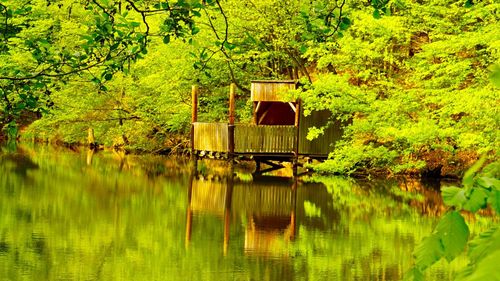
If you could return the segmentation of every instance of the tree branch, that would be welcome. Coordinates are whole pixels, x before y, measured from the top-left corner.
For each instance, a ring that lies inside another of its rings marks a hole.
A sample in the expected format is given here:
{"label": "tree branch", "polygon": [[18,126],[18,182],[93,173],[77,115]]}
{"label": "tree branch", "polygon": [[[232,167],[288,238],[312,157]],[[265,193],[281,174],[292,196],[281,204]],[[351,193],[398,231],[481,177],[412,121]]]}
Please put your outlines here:
{"label": "tree branch", "polygon": [[[130,4],[133,9],[137,12],[141,14],[142,20],[146,27],[144,42],[144,45],[146,45],[148,34],[149,36],[150,27],[147,21],[146,17],[146,13],[150,12],[152,11],[147,11],[141,10],[136,6],[134,2],[130,0],[126,0],[126,2]],[[169,10],[164,10],[167,11]]]}
{"label": "tree branch", "polygon": [[92,4],[93,3],[97,6],[106,14],[112,19],[112,22],[114,22],[114,16],[110,13],[108,12],[106,8],[99,4],[96,0],[92,0]]}
{"label": "tree branch", "polygon": [[331,37],[332,36],[337,32],[339,28],[341,23],[342,23],[342,16],[343,8],[346,2],[346,0],[342,0],[342,2],[340,6],[337,5],[337,3],[330,13],[331,14],[332,14],[334,10],[338,8],[339,10],[339,15],[337,23],[334,29],[327,37]]}
{"label": "tree branch", "polygon": [[[21,81],[33,79],[39,77],[50,77],[54,78],[58,77],[62,77],[80,72],[91,69],[95,67],[99,66],[104,63],[109,59],[115,58],[119,56],[122,52],[127,49],[122,49],[114,56],[110,56],[110,52],[105,56],[94,63],[83,67],[79,67],[67,72],[54,74],[50,73],[44,73],[57,65],[52,65],[48,67],[33,75],[21,77],[16,77],[0,76],[0,80]],[[127,55],[128,58],[131,55]]]}

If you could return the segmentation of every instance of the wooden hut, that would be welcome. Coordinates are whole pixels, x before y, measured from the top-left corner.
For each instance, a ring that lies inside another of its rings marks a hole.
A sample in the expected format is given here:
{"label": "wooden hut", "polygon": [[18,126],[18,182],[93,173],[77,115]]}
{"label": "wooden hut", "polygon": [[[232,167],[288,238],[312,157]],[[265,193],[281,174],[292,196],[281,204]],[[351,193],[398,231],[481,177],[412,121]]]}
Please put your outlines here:
{"label": "wooden hut", "polygon": [[193,87],[192,149],[194,153],[202,151],[211,152],[227,153],[231,155],[245,155],[265,158],[306,156],[314,158],[325,158],[332,149],[331,145],[341,137],[342,133],[340,124],[336,123],[325,129],[323,135],[312,141],[307,140],[306,136],[309,128],[314,126],[319,127],[325,126],[331,116],[330,111],[317,111],[305,117],[301,102],[290,95],[289,91],[297,88],[297,82],[293,80],[281,80],[277,81],[252,81],[251,88],[251,98],[253,105],[253,121],[249,123],[234,123],[235,91],[235,85],[231,86],[229,105],[230,110],[228,123],[207,123],[197,122],[197,88]]}

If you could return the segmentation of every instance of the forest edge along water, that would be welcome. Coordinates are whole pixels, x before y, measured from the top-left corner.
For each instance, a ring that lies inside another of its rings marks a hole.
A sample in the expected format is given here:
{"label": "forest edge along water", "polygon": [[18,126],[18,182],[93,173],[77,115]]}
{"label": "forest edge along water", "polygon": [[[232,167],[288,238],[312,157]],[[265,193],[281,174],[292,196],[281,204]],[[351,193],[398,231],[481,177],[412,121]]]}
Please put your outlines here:
{"label": "forest edge along water", "polygon": [[[231,167],[226,161],[200,160],[195,171],[191,159],[182,157],[140,156],[108,151],[72,150],[57,147],[20,144],[16,146],[2,147],[0,166],[1,213],[0,238],[0,276],[7,280],[29,279],[35,280],[84,279],[124,280],[400,280],[412,268],[414,247],[426,236],[430,234],[438,219],[446,210],[439,193],[439,182],[429,185],[416,180],[382,180],[360,181],[342,177],[293,178],[290,169],[263,175],[252,175],[254,167],[242,164]],[[424,272],[427,280],[451,280],[469,261],[462,255],[450,263],[442,260]],[[498,223],[496,218],[487,213],[466,217],[472,236]]]}
{"label": "forest edge along water", "polygon": [[[17,0],[4,0],[0,6],[0,29],[4,38],[0,43],[0,136],[71,145],[84,144],[91,127],[97,146],[118,147],[137,152],[164,152],[189,147],[189,132],[191,128],[191,85],[200,89],[198,122],[212,124],[230,119],[236,132],[249,133],[256,138],[234,138],[234,145],[246,147],[266,136],[251,126],[237,128],[238,123],[273,123],[277,116],[286,119],[287,126],[294,124],[293,113],[299,106],[314,122],[316,113],[329,121],[326,127],[303,122],[308,140],[329,134],[329,128],[346,123],[340,141],[318,144],[308,154],[328,155],[329,159],[313,168],[319,172],[331,174],[405,174],[462,177],[465,171],[486,152],[492,161],[497,158],[498,98],[500,83],[497,4],[495,0],[454,2],[384,1],[373,1],[363,6],[355,1],[293,1],[284,6],[281,0],[258,0],[250,4],[235,0],[139,2],[129,1],[91,1],[25,2]],[[282,81],[301,82],[289,95],[294,98],[287,104],[276,104],[273,95],[251,93],[271,86],[257,85],[263,81]],[[277,134],[288,153],[291,147],[296,154],[308,147],[307,142],[291,145],[291,128],[287,127]],[[233,100],[228,104],[231,89],[236,89]],[[217,127],[210,129],[222,133],[226,128]]]}
{"label": "forest edge along water", "polygon": [[[199,86],[192,85],[191,103],[191,120],[189,140],[181,135],[167,147],[162,147],[148,153],[161,154],[190,154],[196,157],[224,158],[256,161],[259,168],[261,162],[273,165],[269,160],[292,163],[295,172],[298,166],[307,164],[308,168],[321,173],[346,174],[361,177],[372,176],[389,176],[393,174],[407,174],[434,178],[439,177],[459,178],[469,166],[479,159],[479,153],[470,151],[456,154],[444,162],[450,156],[448,152],[439,150],[424,151],[419,161],[425,164],[426,169],[405,169],[397,171],[388,167],[380,169],[366,163],[362,167],[357,164],[352,170],[339,173],[323,168],[340,161],[333,161],[331,154],[337,143],[342,143],[345,129],[352,123],[352,118],[342,121],[340,117],[327,110],[303,110],[309,107],[296,97],[302,90],[298,88],[299,82],[295,80],[253,80],[251,84],[252,119],[250,123],[235,123],[236,107],[236,83],[230,83],[228,114],[227,122],[198,122]],[[105,147],[96,140],[94,128],[89,127],[85,144],[92,149],[101,149]],[[128,153],[132,151],[128,147],[129,141],[126,135],[122,134],[112,146],[113,149],[122,149]],[[25,134],[25,129],[21,128],[21,138]],[[40,138],[34,137],[32,141],[39,142]],[[311,138],[311,132],[317,131],[315,136]],[[62,141],[63,145],[72,145]],[[321,160],[312,164],[313,160]]]}

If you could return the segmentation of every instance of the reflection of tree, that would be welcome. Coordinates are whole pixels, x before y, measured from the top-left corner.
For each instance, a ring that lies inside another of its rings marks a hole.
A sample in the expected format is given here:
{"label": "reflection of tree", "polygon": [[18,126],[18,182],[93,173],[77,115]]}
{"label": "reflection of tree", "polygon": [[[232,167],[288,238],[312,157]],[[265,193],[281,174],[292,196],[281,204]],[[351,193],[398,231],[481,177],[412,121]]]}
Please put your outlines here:
{"label": "reflection of tree", "polygon": [[17,152],[15,153],[11,153],[0,155],[0,160],[3,161],[7,161],[13,164],[14,168],[13,166],[12,172],[16,173],[19,177],[27,178],[27,175],[28,171],[37,169],[40,167],[34,162],[33,162],[31,158],[25,154],[21,148],[17,148]]}
{"label": "reflection of tree", "polygon": [[86,163],[89,167],[90,165],[91,167],[93,158],[95,151],[95,150],[91,148],[89,148],[90,149],[87,149],[86,159]]}
{"label": "reflection of tree", "polygon": [[[311,265],[309,272],[312,280],[324,275],[335,276],[340,280],[400,280],[405,272],[412,266],[413,262],[411,256],[416,243],[426,235],[425,229],[431,230],[442,205],[441,201],[435,201],[436,190],[427,188],[417,181],[408,181],[404,184],[393,181],[377,181],[361,182],[339,177],[315,178],[324,183],[334,202],[333,208],[340,213],[340,220],[330,228],[330,234],[336,238],[324,244],[318,243],[318,234],[312,229],[300,228],[301,243],[296,244],[296,252],[306,256],[307,264]],[[455,271],[466,264],[466,260],[459,260],[452,264],[438,267],[427,273],[426,280],[451,280],[452,276],[451,272]],[[478,227],[485,223],[478,221]],[[316,257],[311,260],[310,256]],[[442,278],[437,276],[446,276]]]}
{"label": "reflection of tree", "polygon": [[[159,234],[151,226],[156,225],[168,229],[168,225],[160,220],[168,212],[174,217],[183,206],[178,204],[183,198],[172,189],[165,193],[159,192],[152,195],[150,191],[167,189],[172,186],[182,186],[161,176],[151,182],[137,166],[133,173],[127,172],[117,174],[118,165],[104,152],[93,156],[93,166],[87,168],[84,153],[80,159],[77,154],[53,151],[38,154],[34,148],[29,148],[18,154],[2,155],[0,163],[0,251],[0,276],[5,277],[9,280],[19,280],[22,272],[34,280],[54,280],[69,277],[83,279],[93,278],[100,274],[105,279],[135,279],[133,278],[109,278],[109,276],[119,276],[121,271],[132,275],[130,269],[124,268],[125,263],[118,261],[128,252],[137,250],[133,245],[143,244],[149,240],[159,239]],[[25,183],[26,178],[25,173],[17,173],[14,168],[20,164],[25,167],[39,167],[28,174],[35,188],[27,189]],[[160,240],[173,241],[173,233],[169,233]],[[177,181],[183,180],[178,175]]]}
{"label": "reflection of tree", "polygon": [[[410,198],[407,203],[412,207],[420,211],[420,213],[424,215],[435,216],[439,216],[445,212],[446,210],[439,192],[439,188],[434,188],[434,182],[432,188],[420,181],[416,179],[407,179],[407,178],[399,182],[398,186],[404,193],[402,194],[417,194],[421,196],[416,198]],[[420,198],[422,200],[417,200]]]}

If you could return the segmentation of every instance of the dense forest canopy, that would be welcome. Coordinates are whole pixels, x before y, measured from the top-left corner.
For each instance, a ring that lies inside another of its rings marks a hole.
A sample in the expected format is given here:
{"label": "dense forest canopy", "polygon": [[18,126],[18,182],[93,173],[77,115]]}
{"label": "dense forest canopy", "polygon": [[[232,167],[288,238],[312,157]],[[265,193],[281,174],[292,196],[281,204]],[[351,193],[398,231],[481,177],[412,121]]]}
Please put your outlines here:
{"label": "dense forest canopy", "polygon": [[[351,173],[369,169],[394,173],[407,172],[443,175],[457,174],[484,152],[496,157],[495,148],[499,147],[498,88],[500,57],[500,4],[493,0],[479,1],[350,1],[302,0],[220,1],[117,1],[99,0],[87,1],[7,0],[0,3],[0,123],[4,134],[17,135],[19,127],[23,137],[77,144],[84,142],[89,127],[94,129],[97,141],[106,145],[118,145],[137,150],[151,151],[184,143],[190,120],[190,85],[201,85],[200,120],[226,120],[228,84],[236,83],[238,87],[237,113],[240,121],[250,120],[249,81],[255,79],[300,79],[302,87],[295,95],[303,99],[306,112],[329,109],[335,118],[346,122],[344,138],[331,149],[331,159],[318,166],[318,170],[334,173]],[[311,128],[309,138],[321,134],[323,128]]]}

